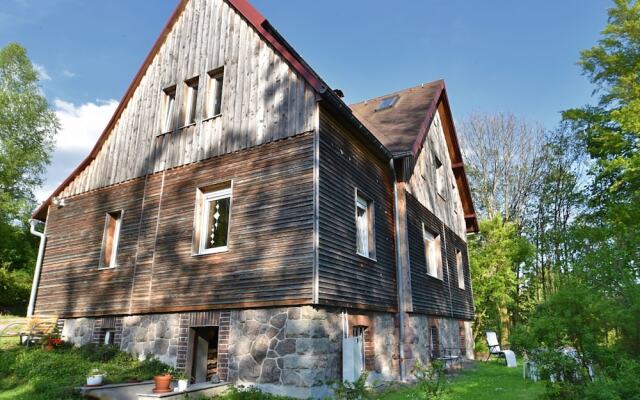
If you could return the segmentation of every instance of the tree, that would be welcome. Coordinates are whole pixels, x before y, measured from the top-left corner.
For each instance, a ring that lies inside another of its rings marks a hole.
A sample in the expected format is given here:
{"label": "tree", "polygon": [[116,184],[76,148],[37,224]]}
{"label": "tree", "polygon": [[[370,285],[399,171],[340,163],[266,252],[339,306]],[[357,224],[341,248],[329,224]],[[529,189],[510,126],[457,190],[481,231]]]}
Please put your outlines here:
{"label": "tree", "polygon": [[640,279],[640,189],[640,3],[635,1],[615,0],[613,7],[609,9],[608,23],[597,45],[581,53],[580,64],[584,73],[596,87],[595,94],[599,94],[598,104],[565,111],[563,115],[585,147],[593,166],[590,172],[594,182],[590,186],[588,204],[590,208],[580,221],[582,239],[585,244],[585,252],[580,268],[588,279],[609,290],[619,290],[637,285]]}
{"label": "tree", "polygon": [[45,168],[49,164],[58,122],[55,115],[50,109],[38,86],[38,76],[27,56],[25,49],[18,44],[12,43],[0,50],[0,270],[0,285],[5,293],[13,293],[9,296],[0,296],[0,309],[5,309],[25,301],[28,294],[28,284],[25,291],[25,281],[28,281],[28,272],[32,269],[35,258],[35,241],[29,236],[27,221],[29,213],[35,205],[34,190],[41,185]]}
{"label": "tree", "polygon": [[544,128],[532,124],[511,114],[506,114],[474,114],[462,122],[460,129],[465,158],[475,200],[481,214],[488,219],[492,219],[499,214],[507,221],[521,222],[541,173],[541,162]]}
{"label": "tree", "polygon": [[488,329],[500,331],[500,338],[503,343],[508,343],[512,315],[517,296],[518,279],[516,273],[521,264],[528,262],[532,254],[532,248],[529,242],[519,235],[517,225],[512,222],[504,221],[501,216],[497,215],[492,220],[480,220],[480,232],[470,238],[469,245],[471,274],[473,283],[475,308],[475,315],[474,331],[476,335],[481,334]]}

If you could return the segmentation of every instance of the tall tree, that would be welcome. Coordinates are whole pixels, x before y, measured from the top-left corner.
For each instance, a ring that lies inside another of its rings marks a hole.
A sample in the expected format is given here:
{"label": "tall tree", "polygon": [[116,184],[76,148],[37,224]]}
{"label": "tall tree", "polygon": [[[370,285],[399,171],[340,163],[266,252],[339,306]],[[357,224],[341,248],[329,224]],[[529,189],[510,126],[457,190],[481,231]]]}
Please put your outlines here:
{"label": "tall tree", "polygon": [[12,43],[0,50],[0,289],[0,309],[15,311],[15,306],[27,300],[30,281],[29,274],[33,266],[35,257],[35,242],[28,233],[28,215],[35,205],[34,190],[42,184],[44,170],[50,159],[58,124],[55,114],[51,111],[38,85],[38,75],[28,58],[25,49],[18,44]]}
{"label": "tall tree", "polygon": [[544,130],[541,126],[532,124],[509,113],[475,114],[464,120],[460,127],[462,145],[476,203],[482,216],[491,219],[500,214],[505,220],[518,222],[522,220],[541,173],[541,161]]}
{"label": "tall tree", "polygon": [[609,9],[608,23],[597,45],[582,52],[580,62],[584,73],[596,87],[598,104],[565,111],[563,117],[572,127],[584,144],[593,164],[591,171],[593,182],[589,191],[589,202],[590,210],[580,221],[586,256],[581,259],[580,267],[587,273],[584,277],[611,291],[637,285],[640,280],[640,191],[640,3],[636,1],[615,0],[613,7]]}

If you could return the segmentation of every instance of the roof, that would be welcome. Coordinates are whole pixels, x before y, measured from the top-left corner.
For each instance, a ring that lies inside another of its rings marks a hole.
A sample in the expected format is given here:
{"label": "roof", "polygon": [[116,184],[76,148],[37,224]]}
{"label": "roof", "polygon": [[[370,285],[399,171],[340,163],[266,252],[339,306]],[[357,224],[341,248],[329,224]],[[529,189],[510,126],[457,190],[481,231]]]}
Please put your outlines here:
{"label": "roof", "polygon": [[[354,115],[394,154],[399,155],[408,153],[412,150],[420,132],[426,121],[432,119],[439,98],[444,86],[444,81],[439,80],[403,90],[350,105]],[[380,101],[396,96],[397,99],[391,108],[378,109]]]}
{"label": "roof", "polygon": [[[463,160],[447,96],[444,80],[437,80],[354,104],[350,106],[354,116],[365,125],[392,154],[394,158],[413,157],[414,161],[423,147],[428,130],[437,112],[440,113],[443,123],[443,129],[448,151],[462,204],[468,232],[475,232],[479,230],[470,190],[464,167]],[[393,104],[387,108],[383,106]]]}

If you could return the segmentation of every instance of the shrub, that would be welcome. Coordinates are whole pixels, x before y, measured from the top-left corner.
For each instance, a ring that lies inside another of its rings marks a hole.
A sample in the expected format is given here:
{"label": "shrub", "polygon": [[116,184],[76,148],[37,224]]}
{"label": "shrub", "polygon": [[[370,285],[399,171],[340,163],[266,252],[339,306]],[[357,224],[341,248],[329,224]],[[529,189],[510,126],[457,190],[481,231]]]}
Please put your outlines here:
{"label": "shrub", "polygon": [[416,388],[421,399],[442,399],[445,393],[447,392],[449,383],[446,374],[444,363],[435,359],[430,365],[424,366],[418,361],[413,368],[413,372],[417,379]]}
{"label": "shrub", "polygon": [[367,387],[366,383],[368,375],[367,373],[362,373],[356,381],[352,382],[342,381],[343,380],[332,382],[332,388],[334,392],[334,398],[341,400],[358,400],[371,399],[373,396],[372,390]]}

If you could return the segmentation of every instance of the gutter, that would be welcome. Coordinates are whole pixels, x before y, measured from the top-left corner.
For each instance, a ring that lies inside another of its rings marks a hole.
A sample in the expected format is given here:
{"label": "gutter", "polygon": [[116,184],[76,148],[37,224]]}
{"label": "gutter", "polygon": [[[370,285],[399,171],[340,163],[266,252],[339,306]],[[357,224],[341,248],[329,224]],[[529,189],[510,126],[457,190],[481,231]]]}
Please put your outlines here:
{"label": "gutter", "polygon": [[[394,220],[396,235],[396,272],[398,304],[399,336],[399,357],[400,379],[403,383],[406,379],[404,343],[405,335],[405,324],[404,295],[402,265],[400,258],[399,245],[399,237],[398,230],[400,223],[398,209],[398,186],[397,179],[394,178],[393,191],[394,213]],[[395,169],[393,160],[390,160],[390,166],[395,178]]]}
{"label": "gutter", "polygon": [[35,229],[37,224],[44,224],[41,220],[32,219],[28,222],[30,222],[30,230],[31,234],[40,238],[39,248],[37,257],[36,264],[30,298],[27,313],[27,317],[31,317],[33,314],[35,304],[35,300],[40,277],[44,251],[46,240],[46,236],[44,232],[40,232]]}

